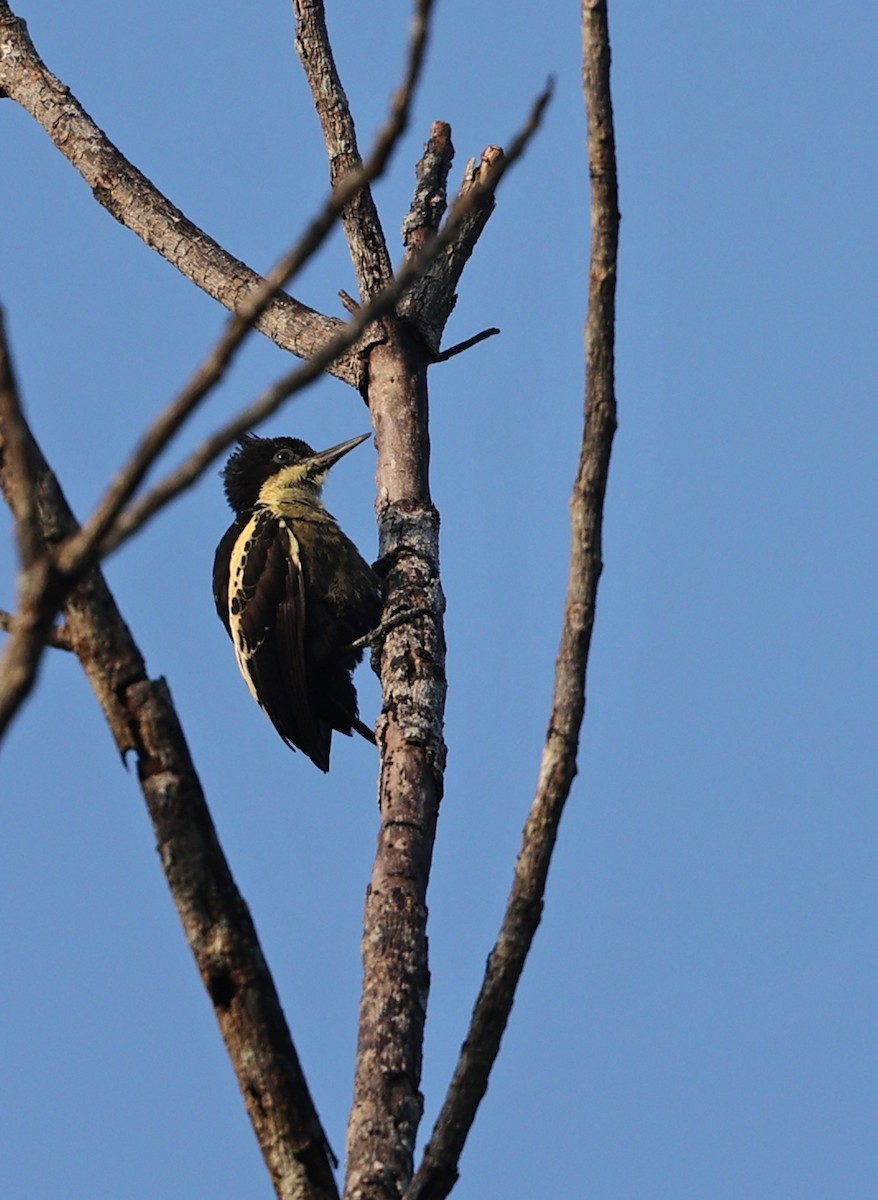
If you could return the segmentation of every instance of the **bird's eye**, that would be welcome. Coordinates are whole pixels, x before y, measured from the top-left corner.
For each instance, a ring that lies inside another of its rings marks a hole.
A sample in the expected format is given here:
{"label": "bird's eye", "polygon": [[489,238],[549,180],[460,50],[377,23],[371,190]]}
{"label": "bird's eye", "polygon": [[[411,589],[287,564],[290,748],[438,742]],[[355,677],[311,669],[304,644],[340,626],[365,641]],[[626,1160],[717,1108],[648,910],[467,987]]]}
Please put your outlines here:
{"label": "bird's eye", "polygon": [[273,456],[273,462],[280,464],[282,464],[290,462],[292,458],[292,451],[288,448],[278,449]]}

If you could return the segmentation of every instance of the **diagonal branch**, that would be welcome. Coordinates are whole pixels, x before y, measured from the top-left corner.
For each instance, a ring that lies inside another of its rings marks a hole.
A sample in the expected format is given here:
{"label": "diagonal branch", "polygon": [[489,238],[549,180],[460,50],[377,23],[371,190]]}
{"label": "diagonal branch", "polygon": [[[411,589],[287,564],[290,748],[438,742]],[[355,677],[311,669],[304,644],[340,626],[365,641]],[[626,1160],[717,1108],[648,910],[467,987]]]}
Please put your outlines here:
{"label": "diagonal branch", "polygon": [[[419,17],[412,31],[403,80],[393,95],[389,114],[366,161],[356,166],[336,182],[322,208],[302,236],[255,289],[229,323],[224,335],[175,399],[161,412],[146,432],[128,463],[123,467],[90,518],[85,523],[76,539],[62,549],[60,566],[70,572],[89,559],[169,441],[213,386],[221,380],[239,347],[281,289],[295,277],[325,241],[339,217],[362,190],[382,174],[408,123],[412,98],[423,66],[429,3],[419,0]],[[328,357],[320,357],[321,373],[331,365],[333,357],[341,357],[366,330],[365,324],[353,340],[348,335],[341,351],[333,348]]]}
{"label": "diagonal branch", "polygon": [[[456,302],[456,289],[463,271],[494,209],[493,195],[484,197],[477,203],[469,203],[474,194],[478,195],[483,177],[505,160],[507,166],[521,154],[539,126],[553,93],[554,82],[550,79],[534,105],[527,122],[515,135],[505,154],[497,147],[487,147],[478,165],[473,159],[468,163],[458,194],[446,224],[453,219],[454,213],[466,209],[466,218],[458,224],[442,250],[407,291],[399,306],[399,313],[415,325],[434,354],[438,353],[443,331]],[[412,211],[404,229],[409,254],[429,238],[431,222],[438,222],[444,202],[438,189],[443,189],[453,151],[448,126],[437,122],[418,167],[418,184]],[[425,212],[423,193],[425,176],[434,190]]]}
{"label": "diagonal branch", "polygon": [[[232,255],[184,216],[116,147],[87,114],[70,91],[42,62],[27,32],[26,23],[12,12],[7,0],[0,0],[0,93],[14,100],[34,117],[89,185],[97,202],[193,282],[232,312],[246,312],[263,280],[261,276]],[[256,322],[256,327],[279,345],[299,357],[308,358],[338,331],[343,322],[318,313],[285,294],[275,296]],[[362,367],[357,354],[349,354],[330,363],[328,372],[356,387],[361,383]]]}
{"label": "diagonal branch", "polygon": [[198,479],[235,440],[274,413],[285,401],[308,385],[324,371],[337,355],[342,355],[361,338],[365,330],[384,314],[393,312],[400,298],[449,247],[456,245],[474,223],[474,214],[493,208],[493,196],[502,178],[523,154],[536,131],[550,94],[547,90],[537,98],[525,124],[505,154],[496,148],[485,154],[467,189],[458,197],[442,229],[406,260],[388,286],[359,308],[350,322],[341,326],[341,331],[311,358],[277,381],[266,392],[205,440],[188,459],[145,495],[121,513],[99,548],[101,557],[111,553],[135,533],[158,511]]}
{"label": "diagonal branch", "polygon": [[510,896],[498,939],[489,957],[486,972],[455,1072],[419,1168],[404,1200],[443,1200],[455,1183],[459,1158],[487,1085],[525,961],[541,917],[545,885],[560,819],[576,770],[576,758],[585,702],[585,677],[600,572],[602,516],[616,416],[614,388],[614,319],[619,216],[610,84],[610,55],[606,0],[582,0],[584,86],[588,118],[588,140],[592,198],[592,240],[586,332],[586,405],[582,449],[571,502],[572,543],[566,605],[556,669],[553,706],[536,793],[526,825]]}
{"label": "diagonal branch", "polygon": [[30,452],[29,436],[6,337],[4,315],[0,309],[0,482],[14,517],[19,548],[18,613],[9,630],[10,635],[0,659],[0,741],[11,721],[32,690],[55,615],[55,602],[60,592],[51,557],[40,535],[34,466]]}
{"label": "diagonal branch", "polygon": [[[349,104],[339,77],[329,39],[322,0],[293,0],[296,23],[296,49],[310,86],[323,133],[330,167],[330,179],[334,183],[359,165],[360,160],[355,127]],[[389,283],[393,274],[385,238],[370,189],[364,187],[342,214],[342,220],[362,299],[368,300]],[[432,0],[416,0],[414,41],[422,55],[425,46]]]}
{"label": "diagonal branch", "polygon": [[[338,1200],[329,1150],[245,901],[237,889],[222,851],[165,681],[148,679],[141,655],[100,572],[94,569],[72,589],[63,604],[70,641],[99,699],[121,756],[135,752],[139,781],[153,825],[160,859],[191,949],[215,1011],[253,1126],[279,1200]],[[75,534],[76,523],[56,480],[22,420],[39,506],[41,538],[50,541]],[[2,463],[3,483],[8,482],[8,463]]]}
{"label": "diagonal branch", "polygon": [[[362,945],[363,973],[353,1104],[348,1122],[345,1194],[351,1200],[396,1200],[411,1178],[415,1140],[422,1112],[421,1059],[429,984],[426,893],[443,784],[445,749],[442,731],[445,696],[444,598],[439,577],[439,519],[430,497],[427,374],[433,354],[413,326],[392,312],[383,321],[386,340],[374,346],[370,354],[368,396],[377,442],[379,553],[387,569],[385,619],[391,624],[398,614],[426,610],[424,617],[390,628],[378,652],[383,701],[377,732],[381,753],[378,844],[366,899]],[[423,272],[425,254],[450,246],[475,209],[489,205],[499,179],[519,156],[535,130],[546,98],[539,98],[526,130],[505,158],[499,150],[485,162],[468,195],[459,198],[440,233],[426,236],[420,249],[412,247],[395,281],[412,283]]]}
{"label": "diagonal branch", "polygon": [[[70,642],[68,632],[65,625],[58,625],[51,628],[44,638],[46,646],[71,652],[73,648]],[[0,609],[0,630],[10,634],[15,629],[16,623],[15,615],[5,610]]]}

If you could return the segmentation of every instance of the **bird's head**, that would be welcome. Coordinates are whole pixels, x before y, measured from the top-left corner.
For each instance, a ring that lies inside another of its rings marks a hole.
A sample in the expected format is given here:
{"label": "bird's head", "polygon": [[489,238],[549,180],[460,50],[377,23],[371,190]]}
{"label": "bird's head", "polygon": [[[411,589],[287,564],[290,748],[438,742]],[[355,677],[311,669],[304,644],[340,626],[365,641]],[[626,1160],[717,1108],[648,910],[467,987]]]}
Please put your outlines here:
{"label": "bird's head", "polygon": [[288,437],[266,438],[247,433],[241,440],[238,447],[230,456],[222,473],[226,495],[231,508],[239,515],[255,508],[257,504],[281,499],[285,493],[301,491],[318,498],[329,470],[335,462],[368,438],[369,434],[361,435],[317,453],[303,440]]}

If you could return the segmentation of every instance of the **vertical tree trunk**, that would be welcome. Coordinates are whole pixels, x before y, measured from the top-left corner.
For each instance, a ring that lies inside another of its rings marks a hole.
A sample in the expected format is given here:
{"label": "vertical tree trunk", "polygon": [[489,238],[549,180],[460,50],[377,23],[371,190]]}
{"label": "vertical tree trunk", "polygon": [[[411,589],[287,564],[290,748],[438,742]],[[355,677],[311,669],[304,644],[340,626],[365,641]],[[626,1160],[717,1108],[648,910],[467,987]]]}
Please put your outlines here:
{"label": "vertical tree trunk", "polygon": [[379,735],[382,757],[379,793],[381,820],[376,858],[366,900],[363,945],[364,976],[353,1108],[348,1130],[346,1196],[361,1198],[398,1197],[412,1176],[414,1145],[423,1105],[420,1090],[422,1044],[429,986],[426,927],[426,893],[442,787],[445,752],[442,734],[445,694],[443,597],[439,580],[438,516],[429,498],[426,357],[421,339],[395,318],[384,323],[388,339],[372,353],[368,396],[378,443],[378,509],[381,560],[387,572],[387,621],[407,612],[419,614],[390,630],[378,651],[384,699]]}

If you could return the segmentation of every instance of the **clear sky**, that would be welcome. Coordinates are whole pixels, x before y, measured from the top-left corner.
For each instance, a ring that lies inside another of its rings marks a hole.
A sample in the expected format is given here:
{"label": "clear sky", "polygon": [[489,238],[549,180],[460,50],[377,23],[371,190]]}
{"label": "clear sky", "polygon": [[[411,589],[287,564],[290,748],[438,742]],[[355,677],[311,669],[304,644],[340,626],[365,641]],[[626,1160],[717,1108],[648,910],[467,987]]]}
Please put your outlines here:
{"label": "clear sky", "polygon": [[[632,1200],[868,1200],[876,1181],[876,576],[876,8],[871,2],[735,5],[709,0],[610,3],[623,224],[617,341],[620,424],[613,461],[584,741],[540,930],[493,1080],[462,1163],[461,1200],[566,1195]],[[545,731],[566,571],[567,505],[580,432],[588,210],[576,5],[443,2],[411,130],[377,196],[395,258],[419,150],[435,118],[452,123],[459,170],[487,144],[507,142],[551,72],[558,90],[537,143],[511,177],[464,277],[446,345],[496,324],[503,334],[432,372],[433,487],[442,522],[449,647],[448,776],[430,895],[432,989],[425,1063],[426,1134],[443,1095],[505,899]],[[0,1194],[10,1200],[269,1196],[272,1192],[160,870],[136,780],[123,769],[77,663],[54,652],[0,759],[0,1055],[2,1059]],[[377,832],[374,752],[340,737],[328,778],[285,748],[245,690],[210,598],[211,555],[229,517],[214,473],[107,565],[108,579],[154,674],[167,675],[227,854],[256,921],[329,1137],[342,1149],[355,1043],[361,910]],[[112,139],[188,216],[251,266],[264,270],[297,235],[327,187],[321,141],[293,47],[290,4],[17,2],[40,52]],[[1,101],[0,288],[22,388],[34,429],[78,513],[84,516],[148,419],[183,382],[223,326],[224,312],[108,216],[30,117]],[[329,4],[339,66],[366,145],[401,69],[407,3]],[[359,397],[329,380],[265,426],[325,447],[369,428]],[[256,339],[167,463],[290,366],[278,349]],[[366,555],[374,553],[373,450],[366,444],[337,467],[325,498]],[[342,315],[336,292],[355,285],[339,236],[294,289],[312,307]],[[363,716],[376,714],[376,687],[366,667],[359,674]],[[0,604],[12,600],[11,552],[6,548]]]}

